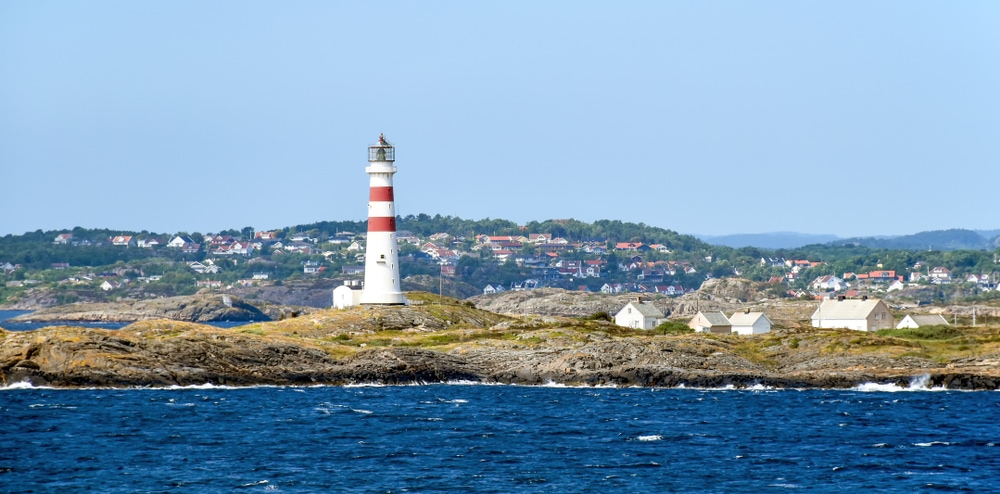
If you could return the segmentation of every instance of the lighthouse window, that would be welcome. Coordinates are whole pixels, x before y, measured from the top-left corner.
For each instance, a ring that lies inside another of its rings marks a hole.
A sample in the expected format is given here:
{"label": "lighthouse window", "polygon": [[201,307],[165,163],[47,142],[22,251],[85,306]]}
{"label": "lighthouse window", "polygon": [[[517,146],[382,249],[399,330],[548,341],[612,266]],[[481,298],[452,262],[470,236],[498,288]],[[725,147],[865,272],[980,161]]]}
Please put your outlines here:
{"label": "lighthouse window", "polygon": [[383,254],[381,254],[380,257],[381,259],[385,259],[385,255]]}

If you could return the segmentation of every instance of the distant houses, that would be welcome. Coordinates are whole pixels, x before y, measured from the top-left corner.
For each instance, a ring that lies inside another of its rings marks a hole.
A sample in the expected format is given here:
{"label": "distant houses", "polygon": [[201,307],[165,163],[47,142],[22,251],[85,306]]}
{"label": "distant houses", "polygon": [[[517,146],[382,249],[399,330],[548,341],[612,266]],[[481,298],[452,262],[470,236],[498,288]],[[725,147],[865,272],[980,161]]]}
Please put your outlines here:
{"label": "distant houses", "polygon": [[762,312],[757,312],[746,309],[727,317],[722,311],[708,311],[698,312],[687,324],[696,332],[704,333],[725,334],[755,335],[769,333],[774,323]]}
{"label": "distant houses", "polygon": [[811,317],[813,327],[820,328],[843,328],[861,331],[875,331],[894,328],[894,317],[888,306],[882,300],[865,298],[859,299],[849,299],[845,297],[839,297],[835,299],[824,299]]}
{"label": "distant houses", "polygon": [[722,311],[714,311],[704,312],[700,311],[688,322],[688,326],[692,328],[695,332],[706,332],[721,334],[732,333],[732,324]]}

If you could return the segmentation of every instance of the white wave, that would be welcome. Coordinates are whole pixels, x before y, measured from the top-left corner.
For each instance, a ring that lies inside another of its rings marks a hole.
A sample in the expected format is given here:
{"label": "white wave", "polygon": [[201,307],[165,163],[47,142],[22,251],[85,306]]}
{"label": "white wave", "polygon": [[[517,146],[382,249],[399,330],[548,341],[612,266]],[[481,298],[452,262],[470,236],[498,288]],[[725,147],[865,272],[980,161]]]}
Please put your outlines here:
{"label": "white wave", "polygon": [[868,392],[888,392],[911,391],[949,391],[944,387],[929,387],[930,379],[930,374],[924,374],[913,377],[908,385],[904,387],[896,384],[868,383],[863,383],[851,389],[855,391]]}
{"label": "white wave", "polygon": [[477,381],[465,380],[454,380],[452,381],[447,381],[443,384],[452,385],[494,385],[499,383],[486,383]]}
{"label": "white wave", "polygon": [[260,481],[254,482],[240,485],[239,487],[250,487],[260,485],[264,485],[269,484],[269,480],[262,480]]}
{"label": "white wave", "polygon": [[637,440],[642,441],[659,441],[663,439],[663,435],[645,435],[643,436],[639,436],[638,435]]}
{"label": "white wave", "polygon": [[15,382],[8,385],[0,387],[0,391],[14,390],[35,389],[56,389],[48,386],[36,386],[27,381],[18,381],[20,382]]}
{"label": "white wave", "polygon": [[205,389],[207,390],[226,389],[242,389],[244,387],[223,385],[217,385],[210,383],[202,383],[204,384],[184,385],[173,385],[163,388],[137,388],[140,389],[155,389],[178,390]]}
{"label": "white wave", "polygon": [[361,409],[352,409],[351,411],[362,414],[372,414],[373,412],[369,410]]}
{"label": "white wave", "polygon": [[942,445],[940,446],[947,446],[952,444],[950,442],[938,441],[930,441],[932,442],[918,443],[914,443],[913,446],[920,447],[929,447]]}

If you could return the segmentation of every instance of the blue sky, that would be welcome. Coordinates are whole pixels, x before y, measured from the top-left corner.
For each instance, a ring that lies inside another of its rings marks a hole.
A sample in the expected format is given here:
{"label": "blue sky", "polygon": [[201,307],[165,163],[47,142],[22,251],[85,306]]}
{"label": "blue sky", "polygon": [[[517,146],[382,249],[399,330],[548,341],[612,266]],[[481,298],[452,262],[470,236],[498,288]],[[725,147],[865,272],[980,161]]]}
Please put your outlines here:
{"label": "blue sky", "polygon": [[900,234],[947,228],[1000,229],[1000,2],[326,2],[10,2],[0,5],[0,234],[83,227],[170,232],[279,227],[325,220],[361,220],[367,212],[367,148],[383,132],[397,147],[396,197],[398,214],[443,214],[471,219],[502,218],[522,222],[559,218],[640,222],[685,233],[716,234],[792,231],[846,236]]}

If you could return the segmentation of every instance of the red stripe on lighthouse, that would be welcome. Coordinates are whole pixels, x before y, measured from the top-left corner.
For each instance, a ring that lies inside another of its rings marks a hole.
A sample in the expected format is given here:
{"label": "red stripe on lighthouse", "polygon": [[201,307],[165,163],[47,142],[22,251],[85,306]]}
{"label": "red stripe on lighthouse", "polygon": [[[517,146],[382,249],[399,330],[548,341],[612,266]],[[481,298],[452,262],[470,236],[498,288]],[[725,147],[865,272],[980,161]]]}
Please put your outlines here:
{"label": "red stripe on lighthouse", "polygon": [[368,220],[368,232],[396,232],[396,217],[370,217]]}
{"label": "red stripe on lighthouse", "polygon": [[389,202],[394,201],[394,195],[392,186],[384,187],[376,187],[374,186],[370,188],[370,201],[382,201]]}

